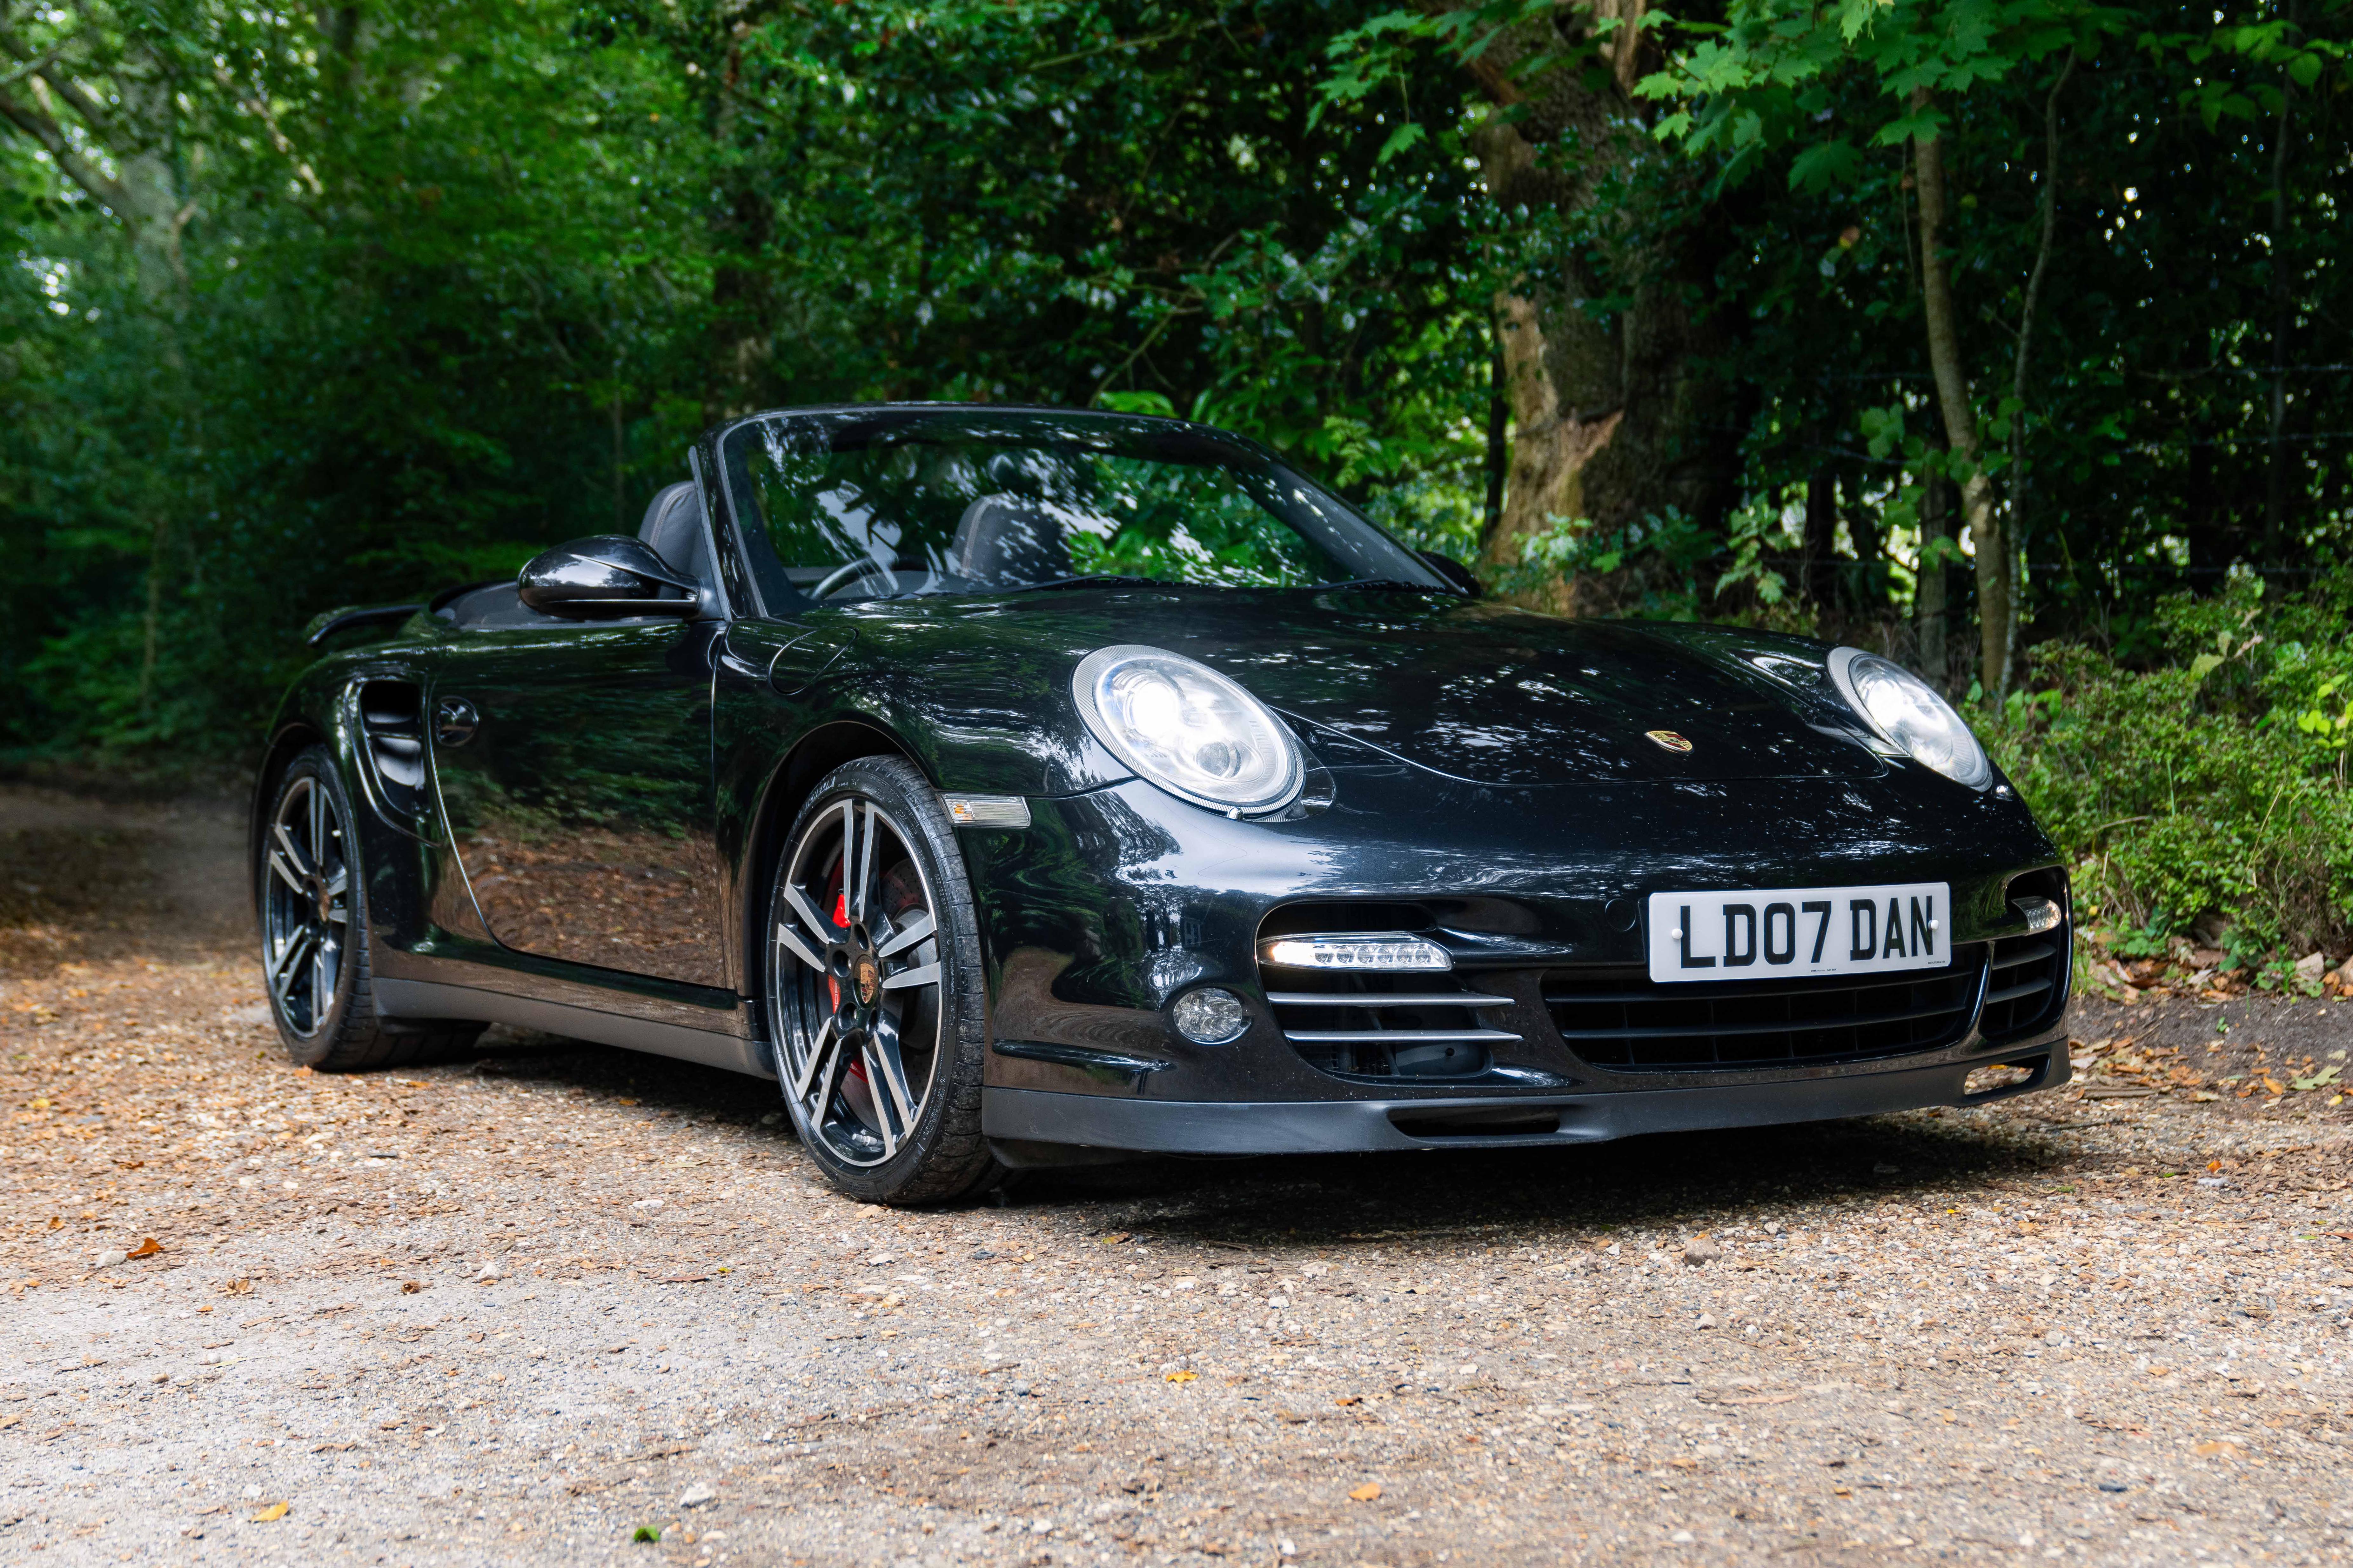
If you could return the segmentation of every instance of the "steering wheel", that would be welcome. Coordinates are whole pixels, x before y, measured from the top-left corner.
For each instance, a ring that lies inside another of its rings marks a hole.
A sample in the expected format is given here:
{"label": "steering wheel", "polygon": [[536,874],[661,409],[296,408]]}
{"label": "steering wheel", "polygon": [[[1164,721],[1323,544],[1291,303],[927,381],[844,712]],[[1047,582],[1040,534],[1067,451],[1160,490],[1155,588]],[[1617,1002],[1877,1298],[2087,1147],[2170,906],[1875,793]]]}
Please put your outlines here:
{"label": "steering wheel", "polygon": [[891,579],[891,586],[896,587],[895,563],[887,564],[870,556],[861,556],[831,572],[808,591],[812,598],[823,600],[841,587],[862,576],[878,575]]}

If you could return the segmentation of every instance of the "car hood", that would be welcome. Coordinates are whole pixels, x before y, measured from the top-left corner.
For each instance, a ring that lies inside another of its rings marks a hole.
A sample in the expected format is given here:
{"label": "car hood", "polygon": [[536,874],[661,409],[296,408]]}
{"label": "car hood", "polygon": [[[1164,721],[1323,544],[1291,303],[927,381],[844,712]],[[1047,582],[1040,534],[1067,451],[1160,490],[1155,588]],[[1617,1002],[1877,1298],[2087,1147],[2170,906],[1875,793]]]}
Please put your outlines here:
{"label": "car hood", "polygon": [[1009,595],[993,598],[890,600],[850,609],[860,643],[896,663],[995,664],[985,649],[1020,656],[1028,680],[1050,673],[1067,694],[1070,668],[1094,647],[1137,643],[1177,651],[1223,671],[1297,722],[1323,760],[1335,768],[1398,760],[1454,778],[1495,784],[1872,776],[1884,770],[1864,728],[1824,684],[1824,645],[1768,634],[1680,625],[1559,619],[1496,605],[1399,593],[1134,587]]}

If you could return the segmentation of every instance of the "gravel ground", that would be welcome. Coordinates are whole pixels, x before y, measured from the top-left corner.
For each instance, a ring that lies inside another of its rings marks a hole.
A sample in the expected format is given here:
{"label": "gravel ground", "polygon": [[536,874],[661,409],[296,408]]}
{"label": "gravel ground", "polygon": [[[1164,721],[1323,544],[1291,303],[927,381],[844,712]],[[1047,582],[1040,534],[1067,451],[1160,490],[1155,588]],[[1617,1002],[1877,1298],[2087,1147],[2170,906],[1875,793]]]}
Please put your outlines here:
{"label": "gravel ground", "polygon": [[318,1077],[287,1068],[266,1025],[242,909],[234,807],[107,804],[0,789],[0,1563],[637,1563],[1819,1562],[2342,1562],[2353,1553],[2349,1117],[2327,1068],[2345,1056],[2347,1000],[2095,1003],[2077,1021],[2084,1084],[2000,1108],[1556,1152],[1145,1164],[1027,1182],[987,1207],[906,1215],[842,1201],[818,1183],[761,1082],[503,1030],[476,1060],[407,1076]]}

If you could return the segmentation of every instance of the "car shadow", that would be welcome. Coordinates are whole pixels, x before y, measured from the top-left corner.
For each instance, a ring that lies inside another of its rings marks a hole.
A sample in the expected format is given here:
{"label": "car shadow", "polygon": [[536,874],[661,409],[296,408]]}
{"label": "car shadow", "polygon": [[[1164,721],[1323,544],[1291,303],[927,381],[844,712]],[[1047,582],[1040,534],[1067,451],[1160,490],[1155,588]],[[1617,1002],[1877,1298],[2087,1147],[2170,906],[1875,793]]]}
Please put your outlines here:
{"label": "car shadow", "polygon": [[1117,1223],[1136,1236],[1228,1248],[1331,1247],[1482,1232],[1501,1245],[1574,1228],[1594,1232],[1624,1226],[1698,1231],[1765,1218],[1806,1205],[1895,1203],[1954,1207],[1956,1189],[2031,1190],[2056,1182],[2072,1157],[2039,1129],[1978,1112],[1943,1111],[1757,1129],[1659,1134],[1563,1148],[1426,1151],[1209,1162],[1158,1159],[1145,1164],[1021,1173],[1012,1187],[1023,1206],[1121,1209]]}
{"label": "car shadow", "polygon": [[[2073,1156],[2042,1126],[2010,1110],[1946,1110],[1787,1126],[1650,1135],[1605,1143],[1533,1149],[1467,1149],[1233,1159],[1145,1158],[1124,1164],[1018,1172],[982,1202],[1050,1212],[1151,1238],[1229,1249],[1332,1247],[1484,1230],[1497,1244],[1574,1227],[1713,1228],[1800,1205],[1889,1201],[1951,1206],[1956,1189],[2030,1189],[2057,1182]],[[762,1079],[502,1026],[486,1033],[477,1056],[447,1068],[629,1106],[629,1114],[733,1124],[780,1152],[798,1147],[773,1083]]]}

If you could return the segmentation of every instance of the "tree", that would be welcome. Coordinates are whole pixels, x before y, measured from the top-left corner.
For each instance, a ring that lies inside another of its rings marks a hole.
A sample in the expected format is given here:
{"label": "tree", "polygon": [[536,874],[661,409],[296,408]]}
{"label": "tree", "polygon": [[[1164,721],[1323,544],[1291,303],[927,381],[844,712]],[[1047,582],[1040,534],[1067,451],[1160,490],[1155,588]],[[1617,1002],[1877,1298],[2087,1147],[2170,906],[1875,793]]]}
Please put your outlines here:
{"label": "tree", "polygon": [[[1956,297],[1950,263],[1947,145],[1954,122],[1946,102],[2057,54],[2066,54],[2123,26],[2121,12],[2075,0],[1846,0],[1824,8],[1788,0],[1735,0],[1724,26],[1700,37],[1637,89],[1645,98],[1683,105],[1658,128],[1694,155],[1718,158],[1722,181],[1737,184],[1769,161],[1787,161],[1788,186],[1808,193],[1859,184],[1866,173],[1862,146],[1909,146],[1917,196],[1922,321],[1943,429],[1977,563],[1981,681],[1989,692],[2005,688],[2011,647],[2012,582],[1973,382],[1962,346],[1962,308]],[[1865,94],[1864,121],[1829,112],[1834,103],[1852,110]]]}
{"label": "tree", "polygon": [[[1486,191],[1509,225],[1490,268],[1492,311],[1512,420],[1509,478],[1481,551],[1491,568],[1517,567],[1541,535],[1562,525],[1610,531],[1672,515],[1719,523],[1734,500],[1735,471],[1721,431],[1734,407],[1733,389],[1709,367],[1726,343],[1706,298],[1720,234],[1686,179],[1649,154],[1648,109],[1632,92],[1648,58],[1646,0],[1598,0],[1591,5],[1493,0],[1489,5],[1388,13],[1335,41],[1327,97],[1339,105],[1377,100],[1419,45],[1432,45],[1467,69],[1489,106],[1472,133]],[[1526,595],[1544,607],[1573,613],[1579,600],[1573,579]]]}

